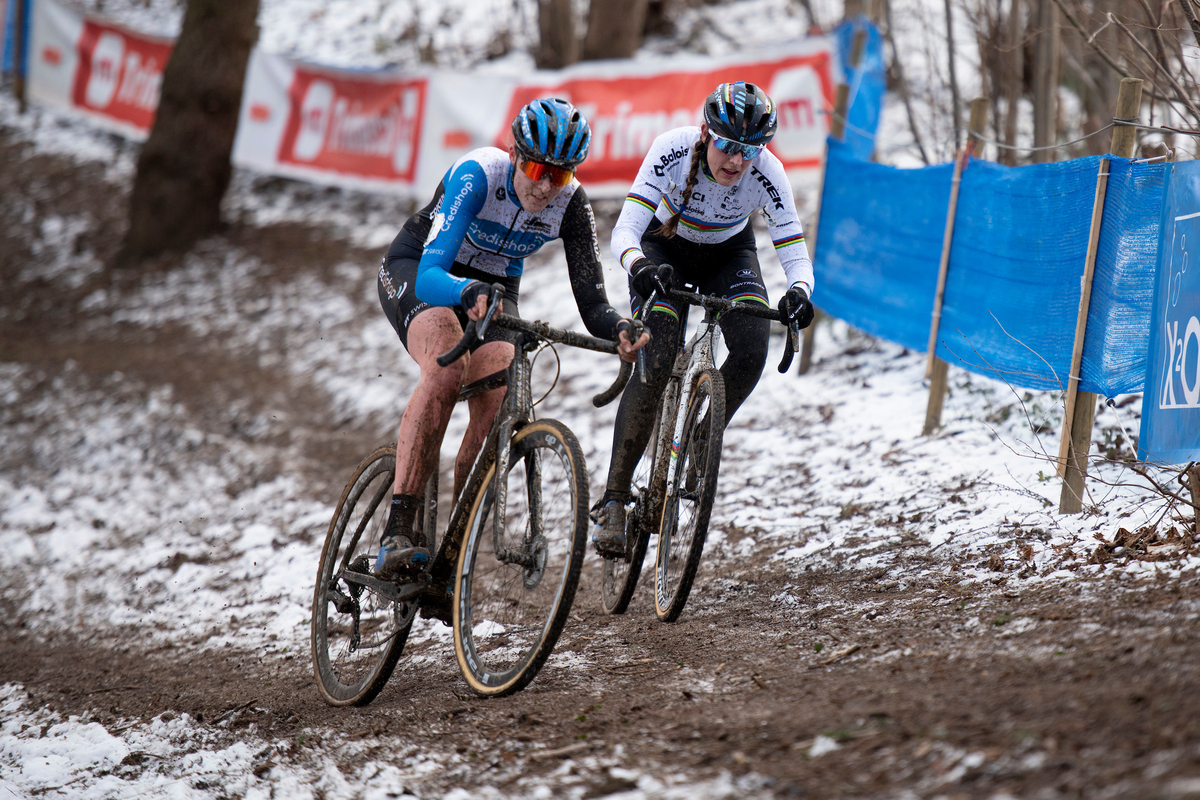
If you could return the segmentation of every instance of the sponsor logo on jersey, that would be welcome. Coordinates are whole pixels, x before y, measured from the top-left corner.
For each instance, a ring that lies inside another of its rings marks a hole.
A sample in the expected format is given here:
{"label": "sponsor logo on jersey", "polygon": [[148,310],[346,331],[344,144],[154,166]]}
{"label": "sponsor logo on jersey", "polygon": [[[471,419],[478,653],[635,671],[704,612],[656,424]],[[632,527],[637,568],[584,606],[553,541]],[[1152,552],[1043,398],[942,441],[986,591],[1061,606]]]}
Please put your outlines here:
{"label": "sponsor logo on jersey", "polygon": [[772,201],[775,209],[780,210],[784,210],[784,206],[780,195],[778,191],[765,175],[756,168],[752,167],[751,172],[753,176],[763,187]]}
{"label": "sponsor logo on jersey", "polygon": [[496,190],[495,195],[496,200],[502,202],[507,199],[507,192],[504,186],[498,186]]}
{"label": "sponsor logo on jersey", "polygon": [[659,163],[654,165],[654,171],[656,176],[661,177],[665,176],[666,171],[671,165],[687,156],[690,152],[690,148],[674,148],[671,151],[660,156]]}
{"label": "sponsor logo on jersey", "polygon": [[[441,232],[448,231],[452,221],[461,207],[464,200],[473,190],[473,183],[468,179],[464,183],[454,200],[440,227]],[[439,218],[443,215],[439,212]]]}
{"label": "sponsor logo on jersey", "polygon": [[540,237],[536,237],[531,240],[524,241],[520,240],[508,241],[507,236],[499,233],[488,232],[477,226],[472,226],[472,239],[478,242],[482,242],[498,248],[497,252],[513,253],[523,256],[527,255],[537,250],[543,241]]}
{"label": "sponsor logo on jersey", "polygon": [[524,230],[529,230],[548,233],[550,232],[550,226],[544,221],[536,217],[527,217],[523,222],[522,226]]}
{"label": "sponsor logo on jersey", "polygon": [[738,277],[751,277],[755,276],[754,270],[750,269],[741,269],[736,273]]}

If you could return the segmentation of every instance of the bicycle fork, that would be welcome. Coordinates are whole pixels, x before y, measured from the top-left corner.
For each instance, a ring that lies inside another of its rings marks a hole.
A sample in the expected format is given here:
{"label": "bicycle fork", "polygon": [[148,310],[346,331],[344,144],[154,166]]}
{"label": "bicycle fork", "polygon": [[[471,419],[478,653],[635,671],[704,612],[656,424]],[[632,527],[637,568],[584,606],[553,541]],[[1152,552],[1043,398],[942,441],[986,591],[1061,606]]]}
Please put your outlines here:
{"label": "bicycle fork", "polygon": [[499,430],[493,478],[493,545],[496,558],[503,563],[514,563],[531,570],[536,566],[534,545],[541,535],[540,461],[535,450],[525,456],[528,508],[530,519],[529,528],[519,547],[511,549],[504,545],[504,532],[507,508],[507,475],[513,434],[530,421],[532,402],[529,380],[530,365],[524,354],[531,343],[524,341],[518,345],[522,352],[514,353],[509,384],[509,393],[505,400],[509,406],[501,411],[503,415]]}
{"label": "bicycle fork", "polygon": [[666,487],[666,498],[671,498],[676,492],[674,478],[679,468],[680,450],[695,378],[702,371],[713,365],[713,351],[716,326],[706,313],[701,329],[694,338],[690,349],[685,347],[678,356],[674,374],[682,373],[679,378],[678,401],[674,404],[676,409],[670,446],[670,457],[667,464]]}

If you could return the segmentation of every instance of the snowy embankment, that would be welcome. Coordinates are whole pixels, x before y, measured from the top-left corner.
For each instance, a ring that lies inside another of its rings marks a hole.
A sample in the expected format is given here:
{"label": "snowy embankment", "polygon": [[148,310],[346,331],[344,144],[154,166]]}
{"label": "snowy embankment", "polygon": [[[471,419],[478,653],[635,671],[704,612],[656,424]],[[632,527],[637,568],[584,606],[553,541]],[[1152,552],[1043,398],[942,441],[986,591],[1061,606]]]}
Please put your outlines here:
{"label": "snowy embankment", "polygon": [[[244,436],[214,433],[198,424],[171,385],[19,363],[0,364],[0,450],[25,468],[0,471],[0,590],[23,624],[44,637],[67,634],[105,641],[132,627],[147,649],[162,641],[307,658],[310,587],[334,497],[308,495],[287,464],[296,453],[266,442],[260,433],[288,427],[285,408],[250,412],[235,399],[218,411]],[[1102,467],[1087,515],[1057,516],[1059,484],[1046,457],[1056,453],[1062,399],[1054,393],[1026,393],[954,369],[941,430],[932,438],[919,435],[925,415],[924,357],[828,322],[819,325],[813,369],[805,376],[775,373],[781,342],[777,335],[764,377],[726,436],[721,482],[706,558],[772,562],[798,576],[812,569],[848,570],[881,582],[911,583],[951,572],[967,584],[1006,581],[1010,587],[1078,581],[1100,571],[1124,571],[1130,578],[1197,569],[1195,556],[1163,562],[1086,563],[1097,541],[1157,520],[1164,507],[1142,488],[1107,486],[1130,478],[1120,467]],[[171,273],[148,276],[138,287],[98,291],[83,303],[88,327],[177,325],[322,393],[339,419],[367,420],[387,440],[414,374],[376,305],[373,263],[339,263],[323,277],[305,273],[264,283],[279,268],[224,242],[208,244]],[[354,745],[329,746],[304,763],[282,757],[288,746],[251,727],[232,744],[222,721],[204,723],[168,712],[107,727],[85,718],[65,718],[30,705],[21,685],[0,686],[0,787],[19,797],[60,792],[78,797],[211,796],[366,797],[418,793],[428,774],[465,768],[462,755],[428,746],[393,753],[406,767],[362,757],[361,772],[338,770]],[[592,410],[588,398],[611,379],[610,365],[589,354],[563,352],[561,384],[545,405],[580,436],[597,493],[607,465],[613,409]],[[317,219],[376,249],[389,241],[400,221],[366,202],[367,210],[315,201],[264,206],[244,185],[229,201],[236,214],[252,222]],[[134,148],[47,113],[17,118],[5,97],[3,123],[44,149],[107,162],[114,182],[129,179]],[[75,247],[80,220],[51,217],[31,234],[39,241],[42,274],[76,286],[102,267],[88,249]],[[529,266],[524,314],[578,328],[560,258],[552,251]],[[755,787],[730,781],[666,787],[655,775],[628,773],[641,796],[746,797]],[[328,32],[308,15],[279,13],[283,4],[264,3],[264,31],[291,49],[303,49],[301,30]],[[1099,415],[1097,439],[1112,438],[1123,424],[1136,433],[1138,402]],[[555,778],[510,794],[483,788],[446,797],[552,796]],[[445,629],[423,623],[413,640],[439,642],[425,657],[452,658]],[[610,298],[625,300],[621,278],[603,246]],[[906,566],[888,554],[913,545],[932,557]],[[761,20],[788,3],[748,3]],[[890,106],[883,130],[903,131],[903,118]],[[463,427],[457,418],[446,439],[449,455]],[[765,270],[777,297],[780,278],[772,263]],[[178,23],[157,3],[162,28]],[[777,602],[786,609],[797,603],[784,591]],[[729,37],[710,37],[717,53]],[[543,386],[552,370],[541,361]]]}

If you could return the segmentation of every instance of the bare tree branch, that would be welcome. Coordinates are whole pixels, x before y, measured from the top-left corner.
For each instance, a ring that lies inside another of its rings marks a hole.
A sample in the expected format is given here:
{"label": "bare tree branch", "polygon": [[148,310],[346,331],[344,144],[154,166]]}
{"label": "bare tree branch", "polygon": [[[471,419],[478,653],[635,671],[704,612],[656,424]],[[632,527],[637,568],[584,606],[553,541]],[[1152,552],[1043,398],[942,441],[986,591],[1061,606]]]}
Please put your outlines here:
{"label": "bare tree branch", "polygon": [[[1184,89],[1175,79],[1169,70],[1163,69],[1166,77],[1178,94],[1178,100],[1187,107],[1195,119],[1200,120],[1200,109],[1191,100]],[[1147,57],[1154,61],[1154,57],[1146,47],[1133,33],[1130,29],[1110,12],[1106,15],[1130,38]]]}
{"label": "bare tree branch", "polygon": [[1119,65],[1104,51],[1094,42],[1094,34],[1089,35],[1070,10],[1062,0],[1053,0],[1074,28],[1085,37],[1085,43],[1095,52],[1115,71],[1123,77],[1131,77],[1129,73]]}
{"label": "bare tree branch", "polygon": [[909,89],[900,58],[900,52],[894,40],[891,9],[891,0],[885,0],[884,9],[886,24],[886,38],[892,49],[892,65],[895,70],[897,86],[906,110],[910,128],[916,145],[924,164],[928,165],[930,161],[924,147],[916,121],[911,101]]}
{"label": "bare tree branch", "polygon": [[1200,19],[1198,19],[1196,10],[1192,8],[1192,0],[1181,0],[1180,5],[1189,23],[1196,41],[1200,46]]}

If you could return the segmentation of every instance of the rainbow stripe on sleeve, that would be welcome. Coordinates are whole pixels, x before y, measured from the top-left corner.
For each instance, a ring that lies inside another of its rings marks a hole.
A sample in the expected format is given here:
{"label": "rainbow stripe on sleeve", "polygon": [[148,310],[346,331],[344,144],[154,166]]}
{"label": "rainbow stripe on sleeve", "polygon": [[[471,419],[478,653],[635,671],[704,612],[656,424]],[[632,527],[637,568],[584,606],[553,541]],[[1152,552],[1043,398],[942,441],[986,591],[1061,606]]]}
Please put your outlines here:
{"label": "rainbow stripe on sleeve", "polygon": [[631,192],[627,195],[626,200],[644,206],[652,212],[656,211],[657,207],[657,204],[638,194]]}
{"label": "rainbow stripe on sleeve", "polygon": [[[686,214],[683,214],[680,219],[682,224],[693,230],[704,232],[726,230],[742,224],[749,217],[745,217],[728,223],[712,223],[703,221],[695,217],[690,217]],[[664,196],[663,201],[672,215],[679,212],[679,207],[671,201],[670,197]]]}
{"label": "rainbow stripe on sleeve", "polygon": [[727,298],[733,302],[745,302],[749,303],[754,302],[759,303],[765,306],[770,306],[766,297],[758,293],[750,292],[744,292]]}
{"label": "rainbow stripe on sleeve", "polygon": [[791,245],[802,243],[805,241],[805,234],[802,232],[793,236],[787,237],[780,240],[774,241],[774,248],[777,249]]}

